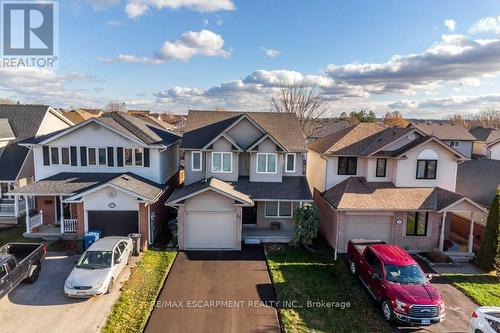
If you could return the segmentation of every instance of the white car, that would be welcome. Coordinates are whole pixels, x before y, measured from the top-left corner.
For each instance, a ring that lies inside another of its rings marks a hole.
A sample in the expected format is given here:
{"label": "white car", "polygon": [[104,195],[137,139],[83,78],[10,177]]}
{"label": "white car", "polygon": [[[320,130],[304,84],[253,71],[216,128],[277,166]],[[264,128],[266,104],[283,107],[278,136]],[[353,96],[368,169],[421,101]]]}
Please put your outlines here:
{"label": "white car", "polygon": [[470,320],[471,330],[472,333],[500,333],[500,307],[492,306],[482,306],[484,307],[479,307],[474,311]]}
{"label": "white car", "polygon": [[128,263],[132,254],[133,246],[132,239],[125,237],[105,237],[98,240],[88,248],[80,258],[76,266],[65,281],[64,290],[66,296],[84,298],[111,292],[113,285],[121,271]]}

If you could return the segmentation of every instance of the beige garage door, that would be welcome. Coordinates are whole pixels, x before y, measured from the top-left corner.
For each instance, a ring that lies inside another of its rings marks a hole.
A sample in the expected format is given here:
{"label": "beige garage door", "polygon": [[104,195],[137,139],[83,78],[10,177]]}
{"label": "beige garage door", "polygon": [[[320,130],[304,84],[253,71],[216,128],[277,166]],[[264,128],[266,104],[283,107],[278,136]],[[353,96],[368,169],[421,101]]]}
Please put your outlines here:
{"label": "beige garage door", "polygon": [[360,239],[381,240],[389,243],[391,240],[391,236],[392,216],[381,216],[359,215],[348,215],[346,218],[344,239],[346,244],[349,239]]}
{"label": "beige garage door", "polygon": [[191,212],[186,214],[186,249],[231,249],[235,247],[236,226],[234,213],[221,212],[217,213],[199,213]]}

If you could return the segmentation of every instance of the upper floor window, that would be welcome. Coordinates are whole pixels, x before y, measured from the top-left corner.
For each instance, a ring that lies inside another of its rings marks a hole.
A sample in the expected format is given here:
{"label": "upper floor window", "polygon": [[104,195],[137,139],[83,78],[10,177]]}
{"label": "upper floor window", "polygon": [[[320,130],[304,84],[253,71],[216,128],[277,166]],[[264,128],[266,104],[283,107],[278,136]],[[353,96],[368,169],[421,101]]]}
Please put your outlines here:
{"label": "upper floor window", "polygon": [[59,148],[55,147],[51,147],[50,150],[50,152],[51,164],[58,165],[59,163]]}
{"label": "upper floor window", "polygon": [[143,152],[142,148],[135,148],[134,151],[134,156],[135,166],[143,166]]}
{"label": "upper floor window", "polygon": [[413,213],[408,213],[407,219],[406,230],[406,236],[426,236],[427,234],[428,221],[429,213],[427,212],[415,212]]}
{"label": "upper floor window", "polygon": [[194,171],[201,171],[202,169],[202,153],[199,151],[195,151],[191,152],[191,170]]}
{"label": "upper floor window", "polygon": [[231,173],[232,171],[232,153],[228,152],[213,152],[212,155],[212,172],[223,173]]}
{"label": "upper floor window", "polygon": [[379,158],[377,159],[376,172],[376,177],[386,177],[386,171],[387,159],[383,158]]}
{"label": "upper floor window", "polygon": [[62,148],[61,149],[61,164],[64,165],[70,165],[70,150],[68,147],[64,147]]}
{"label": "upper floor window", "polygon": [[258,153],[257,156],[257,173],[276,173],[277,171],[277,154],[273,153]]}
{"label": "upper floor window", "polygon": [[70,148],[68,147],[51,147],[50,150],[50,164],[55,165],[70,165],[71,157]]}
{"label": "upper floor window", "polygon": [[128,166],[132,166],[133,164],[133,153],[132,149],[126,148],[124,150],[124,165]]}
{"label": "upper floor window", "polygon": [[265,217],[292,217],[293,211],[292,213],[293,206],[291,201],[266,201],[265,204]]}
{"label": "upper floor window", "polygon": [[286,160],[285,171],[288,172],[295,172],[295,164],[296,154],[292,153],[290,154],[286,154]]}
{"label": "upper floor window", "polygon": [[102,166],[107,165],[107,152],[106,148],[99,148],[98,151],[98,157],[99,165]]}
{"label": "upper floor window", "polygon": [[416,178],[419,179],[436,179],[437,161],[438,160],[418,160],[417,163],[417,171]]}
{"label": "upper floor window", "polygon": [[102,148],[88,147],[87,150],[87,164],[90,166],[106,166],[107,164],[107,150],[106,148]]}
{"label": "upper floor window", "polygon": [[456,148],[460,147],[460,141],[450,141],[450,147]]}
{"label": "upper floor window", "polygon": [[87,156],[88,158],[88,164],[89,166],[93,166],[97,165],[96,148],[88,148]]}
{"label": "upper floor window", "polygon": [[357,157],[338,157],[338,175],[356,175],[357,173]]}

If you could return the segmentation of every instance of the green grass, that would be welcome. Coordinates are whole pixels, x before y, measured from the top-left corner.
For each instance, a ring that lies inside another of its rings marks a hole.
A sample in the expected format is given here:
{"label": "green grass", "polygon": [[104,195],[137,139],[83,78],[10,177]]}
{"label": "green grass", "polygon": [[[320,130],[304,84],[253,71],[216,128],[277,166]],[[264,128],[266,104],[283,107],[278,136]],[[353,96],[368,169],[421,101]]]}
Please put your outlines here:
{"label": "green grass", "polygon": [[164,282],[168,272],[176,256],[176,252],[148,250],[142,259],[133,270],[129,279],[122,288],[122,294],[114,305],[105,326],[101,332],[142,332],[153,307],[159,292]]}
{"label": "green grass", "polygon": [[[332,249],[323,244],[315,245],[315,251],[311,252],[302,248],[293,248],[285,245],[277,247],[273,246],[267,247],[268,263],[276,290],[279,302],[288,301],[297,301],[297,304],[279,309],[286,332],[391,332],[390,327],[381,316],[378,304],[373,300],[359,280],[352,277],[349,273],[347,265],[341,258],[334,264]],[[350,303],[350,307],[341,308],[331,307],[307,307],[307,301],[319,302],[324,301]]]}
{"label": "green grass", "polygon": [[25,231],[25,227],[11,227],[13,228],[0,229],[0,247],[8,243],[14,242],[35,243],[40,243],[45,242],[47,245],[47,251],[64,251],[64,244],[59,241],[45,241],[41,239],[29,239],[22,236]]}
{"label": "green grass", "polygon": [[454,287],[460,290],[480,306],[496,306],[500,305],[500,280],[493,274],[440,274],[450,281]]}

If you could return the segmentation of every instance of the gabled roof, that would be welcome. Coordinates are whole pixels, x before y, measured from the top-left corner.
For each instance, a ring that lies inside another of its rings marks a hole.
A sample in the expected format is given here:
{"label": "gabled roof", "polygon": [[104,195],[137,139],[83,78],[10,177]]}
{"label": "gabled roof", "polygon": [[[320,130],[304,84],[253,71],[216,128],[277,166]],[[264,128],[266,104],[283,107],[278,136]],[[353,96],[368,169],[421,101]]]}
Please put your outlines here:
{"label": "gabled roof", "polygon": [[500,161],[491,159],[481,159],[479,160],[471,160],[458,164],[457,174],[456,191],[488,207],[491,205],[493,199],[496,194],[497,188],[500,184]]}
{"label": "gabled roof", "polygon": [[315,138],[321,138],[329,135],[343,129],[350,127],[349,122],[345,120],[342,120],[330,118],[321,118],[316,120],[317,127],[312,137]]}
{"label": "gabled roof", "polygon": [[2,118],[4,119],[0,119],[0,140],[14,140],[15,138],[15,136],[14,131],[13,131],[8,118]]}
{"label": "gabled roof", "polygon": [[459,125],[447,123],[411,123],[410,127],[411,126],[417,128],[421,131],[427,135],[436,137],[441,140],[451,140],[470,141],[474,141],[475,137],[470,133],[466,129]]}
{"label": "gabled roof", "polygon": [[498,129],[493,128],[475,127],[469,131],[477,140],[482,141],[483,141],[488,144],[499,139],[500,139],[500,130]]}
{"label": "gabled roof", "polygon": [[248,177],[239,177],[238,181],[232,183],[236,190],[246,194],[254,200],[280,200],[303,201],[308,201],[312,200],[312,197],[306,177],[302,176],[298,176],[296,177],[282,177],[282,182],[275,182],[271,183],[267,182],[250,182]]}
{"label": "gabled roof", "polygon": [[209,142],[222,131],[229,127],[240,119],[244,115],[251,121],[274,138],[278,142],[289,151],[306,151],[304,136],[298,120],[295,114],[270,112],[248,112],[226,111],[204,111],[190,110],[188,116],[187,123],[184,129],[183,143],[181,147],[187,149],[196,149],[202,147]]}
{"label": "gabled roof", "polygon": [[99,118],[91,118],[73,127],[55,132],[42,136],[23,141],[23,144],[42,144],[50,142],[56,138],[71,132],[92,122],[105,126],[123,136],[142,143],[146,145],[155,145],[168,146],[181,139],[181,137],[160,127],[149,123],[139,118],[120,112],[111,112],[105,114]]}
{"label": "gabled roof", "polygon": [[420,210],[427,211],[440,211],[455,203],[459,202],[465,199],[478,207],[478,209],[485,210],[481,206],[475,203],[463,195],[437,187],[434,188],[430,187],[414,188],[406,187],[397,187],[391,182],[368,182],[362,177],[350,177],[321,194],[326,201],[335,208],[341,210],[364,210],[387,211],[405,211],[403,210],[416,211]]}

